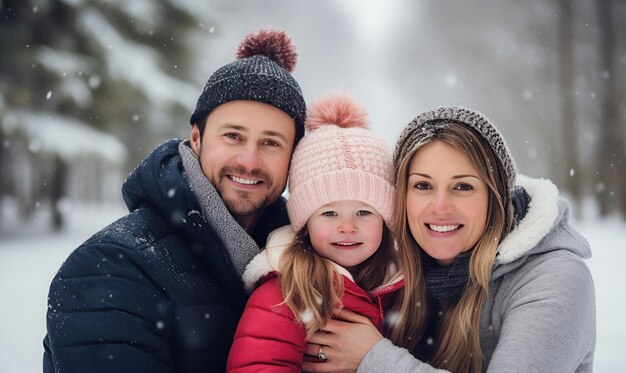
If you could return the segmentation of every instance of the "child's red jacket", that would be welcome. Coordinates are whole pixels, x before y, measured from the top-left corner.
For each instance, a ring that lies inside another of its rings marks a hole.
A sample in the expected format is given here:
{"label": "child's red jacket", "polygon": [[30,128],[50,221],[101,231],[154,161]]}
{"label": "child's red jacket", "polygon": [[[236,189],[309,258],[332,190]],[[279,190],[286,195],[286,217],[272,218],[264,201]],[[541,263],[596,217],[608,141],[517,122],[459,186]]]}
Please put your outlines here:
{"label": "child's red jacket", "polygon": [[[290,225],[278,229],[271,233],[266,248],[249,263],[244,274],[245,287],[250,291],[256,288],[249,299],[237,329],[228,359],[227,368],[228,372],[300,372],[306,346],[306,332],[304,326],[298,322],[290,309],[285,305],[278,279],[278,271],[281,255],[295,237]],[[405,283],[402,276],[399,272],[384,285],[373,290],[368,293],[353,282],[352,277],[346,269],[335,264],[336,268],[343,276],[344,285],[343,308],[368,317],[377,328],[381,329],[385,308],[392,303],[395,296]]]}

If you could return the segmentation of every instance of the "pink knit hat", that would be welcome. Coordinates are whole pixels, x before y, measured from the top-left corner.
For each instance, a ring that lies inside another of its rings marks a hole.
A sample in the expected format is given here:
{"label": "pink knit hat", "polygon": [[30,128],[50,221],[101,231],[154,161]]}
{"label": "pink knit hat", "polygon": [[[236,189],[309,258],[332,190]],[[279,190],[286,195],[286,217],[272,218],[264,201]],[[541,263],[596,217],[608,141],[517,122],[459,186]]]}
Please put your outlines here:
{"label": "pink knit hat", "polygon": [[294,231],[298,232],[305,224],[314,211],[326,204],[342,200],[353,200],[362,201],[377,209],[389,227],[395,191],[392,182],[392,170],[391,157],[384,142],[376,137],[368,130],[367,113],[350,95],[344,92],[335,91],[327,93],[318,98],[308,110],[305,125],[307,132],[294,151],[289,176],[289,197],[287,203],[288,212]]}

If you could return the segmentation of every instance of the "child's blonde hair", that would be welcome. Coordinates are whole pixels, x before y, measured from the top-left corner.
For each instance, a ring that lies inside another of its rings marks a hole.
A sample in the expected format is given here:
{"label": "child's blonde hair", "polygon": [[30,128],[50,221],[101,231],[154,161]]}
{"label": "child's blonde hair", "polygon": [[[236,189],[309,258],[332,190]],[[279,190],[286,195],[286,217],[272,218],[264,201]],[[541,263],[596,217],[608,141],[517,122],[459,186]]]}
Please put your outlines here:
{"label": "child's blonde hair", "polygon": [[[280,268],[280,285],[286,304],[306,328],[308,337],[323,327],[332,315],[334,309],[342,308],[341,298],[343,294],[343,278],[336,270],[331,261],[319,255],[313,250],[306,227],[296,235],[294,241],[281,257]],[[390,229],[385,226],[383,230],[383,238],[380,246],[377,251],[354,270],[354,280],[362,288],[367,291],[371,290],[384,283],[386,277],[390,275],[389,270],[393,270],[396,261],[395,257],[394,242]]]}

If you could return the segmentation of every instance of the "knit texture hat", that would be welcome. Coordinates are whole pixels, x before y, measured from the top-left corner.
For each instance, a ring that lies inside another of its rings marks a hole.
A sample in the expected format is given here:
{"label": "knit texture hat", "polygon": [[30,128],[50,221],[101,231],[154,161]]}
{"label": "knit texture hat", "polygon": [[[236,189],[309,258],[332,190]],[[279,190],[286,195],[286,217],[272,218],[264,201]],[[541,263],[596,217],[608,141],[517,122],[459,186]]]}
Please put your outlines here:
{"label": "knit texture hat", "polygon": [[438,107],[420,114],[406,127],[400,136],[395,148],[393,159],[394,167],[398,167],[399,162],[417,147],[437,137],[438,133],[453,123],[458,123],[469,127],[474,130],[489,143],[499,160],[505,172],[509,191],[513,191],[516,177],[516,167],[504,139],[492,122],[480,112],[467,109],[462,107],[451,106],[449,107]]}
{"label": "knit texture hat", "polygon": [[304,134],[304,124],[306,109],[305,102],[299,85],[291,75],[297,61],[297,53],[296,48],[290,38],[284,31],[271,29],[260,29],[246,35],[238,47],[236,55],[237,60],[218,69],[208,80],[197,102],[196,107],[190,119],[190,124],[195,124],[216,107],[226,102],[238,100],[249,100],[256,101],[271,105],[280,109],[289,115],[296,123],[296,144]]}
{"label": "knit texture hat", "polygon": [[392,209],[395,192],[392,182],[391,158],[384,141],[373,136],[368,129],[367,113],[351,96],[344,92],[331,92],[319,97],[308,112],[305,126],[308,131],[294,152],[289,175],[289,197],[287,203],[287,209],[294,231],[300,231],[314,211],[328,203],[343,200],[364,201],[380,213],[388,226],[390,226]]}

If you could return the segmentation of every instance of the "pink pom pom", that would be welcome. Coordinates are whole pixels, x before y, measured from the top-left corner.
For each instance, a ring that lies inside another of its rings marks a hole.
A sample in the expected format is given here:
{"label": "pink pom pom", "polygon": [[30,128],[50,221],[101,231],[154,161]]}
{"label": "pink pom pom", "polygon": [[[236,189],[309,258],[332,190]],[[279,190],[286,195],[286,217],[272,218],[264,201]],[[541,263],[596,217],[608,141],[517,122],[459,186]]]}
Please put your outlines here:
{"label": "pink pom pom", "polygon": [[368,128],[369,126],[367,113],[361,104],[356,101],[350,94],[342,91],[332,91],[321,96],[312,104],[307,113],[305,128],[310,131],[314,130],[323,125],[336,125],[343,128],[355,127]]}
{"label": "pink pom pom", "polygon": [[297,61],[297,52],[296,47],[289,36],[283,30],[271,29],[261,29],[247,34],[241,42],[237,50],[236,55],[237,59],[241,59],[257,55],[264,55],[280,65],[288,71],[292,73]]}

